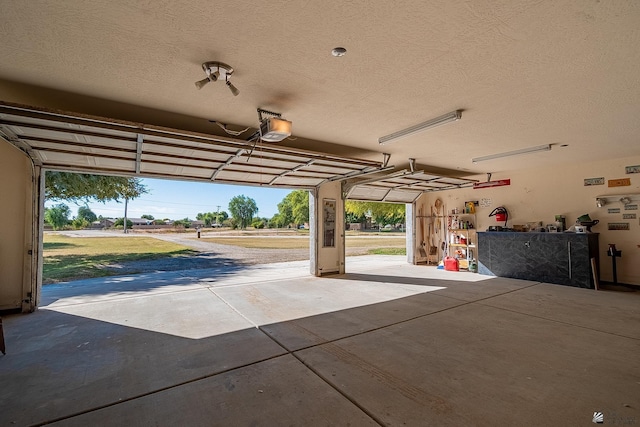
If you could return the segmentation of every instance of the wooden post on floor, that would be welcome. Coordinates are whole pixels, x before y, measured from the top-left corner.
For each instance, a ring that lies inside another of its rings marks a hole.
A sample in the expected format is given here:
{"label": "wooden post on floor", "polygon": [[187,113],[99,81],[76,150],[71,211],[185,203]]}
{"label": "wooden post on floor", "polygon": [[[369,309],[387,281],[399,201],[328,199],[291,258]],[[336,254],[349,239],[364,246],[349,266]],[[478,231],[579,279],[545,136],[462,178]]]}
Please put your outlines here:
{"label": "wooden post on floor", "polygon": [[590,260],[591,262],[591,266],[594,284],[594,288],[595,290],[599,290],[599,278],[596,266],[596,259],[592,257]]}
{"label": "wooden post on floor", "polygon": [[2,318],[0,316],[0,350],[4,356],[5,353],[6,355],[6,350],[5,346],[3,330],[2,322]]}

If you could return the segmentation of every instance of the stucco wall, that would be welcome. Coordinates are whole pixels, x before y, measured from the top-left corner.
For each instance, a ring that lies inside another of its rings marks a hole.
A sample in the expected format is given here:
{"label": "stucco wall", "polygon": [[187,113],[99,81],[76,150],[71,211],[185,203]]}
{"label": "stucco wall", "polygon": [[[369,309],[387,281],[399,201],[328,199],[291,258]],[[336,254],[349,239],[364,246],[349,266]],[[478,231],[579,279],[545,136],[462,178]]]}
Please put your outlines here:
{"label": "stucco wall", "polygon": [[[591,230],[599,233],[601,280],[612,281],[612,267],[611,260],[606,253],[609,243],[615,243],[617,249],[622,250],[622,258],[617,259],[618,281],[622,283],[640,285],[640,211],[632,210],[626,211],[621,203],[615,202],[601,208],[596,207],[596,196],[605,195],[636,193],[634,204],[640,205],[640,174],[625,174],[625,166],[640,165],[640,155],[635,157],[584,164],[567,165],[561,168],[556,167],[534,170],[514,171],[506,173],[494,173],[490,180],[511,179],[511,185],[507,186],[483,189],[464,189],[442,192],[427,193],[418,200],[417,205],[427,213],[437,198],[441,198],[449,212],[456,207],[462,209],[465,201],[490,199],[491,205],[487,207],[477,206],[476,227],[483,232],[489,225],[505,225],[488,216],[495,207],[504,206],[509,212],[509,226],[537,221],[541,221],[545,224],[553,223],[555,215],[565,215],[568,226],[572,225],[580,215],[589,214],[592,219],[597,219],[601,222]],[[630,231],[608,231],[608,222],[629,222]],[[621,178],[630,178],[631,186],[609,188],[606,181]],[[584,186],[584,178],[605,178],[605,185]],[[623,213],[636,214],[636,219],[622,220]],[[608,214],[608,208],[620,208],[620,214]],[[471,177],[486,182],[487,176]]]}
{"label": "stucco wall", "polygon": [[0,310],[21,308],[26,291],[24,286],[31,280],[24,274],[30,274],[27,253],[29,246],[27,240],[30,235],[28,231],[31,227],[30,217],[31,213],[31,165],[26,155],[19,151],[4,140],[0,139],[0,198],[2,205],[0,212]]}

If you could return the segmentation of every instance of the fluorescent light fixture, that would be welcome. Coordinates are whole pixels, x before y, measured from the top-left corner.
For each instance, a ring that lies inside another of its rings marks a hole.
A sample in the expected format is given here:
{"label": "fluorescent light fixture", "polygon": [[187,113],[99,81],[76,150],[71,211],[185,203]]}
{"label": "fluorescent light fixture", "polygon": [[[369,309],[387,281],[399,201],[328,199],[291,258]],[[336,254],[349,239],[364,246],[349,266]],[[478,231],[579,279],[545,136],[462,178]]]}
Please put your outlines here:
{"label": "fluorescent light fixture", "polygon": [[545,151],[551,151],[551,145],[547,144],[543,145],[532,147],[501,153],[480,157],[471,159],[473,163],[475,163],[506,157]]}
{"label": "fluorescent light fixture", "polygon": [[379,144],[383,145],[404,137],[406,137],[418,132],[439,126],[444,124],[460,120],[462,115],[462,110],[457,110],[441,116],[393,133],[379,138]]}
{"label": "fluorescent light fixture", "polygon": [[283,140],[291,135],[291,128],[292,122],[279,118],[270,118],[262,121],[260,131],[261,129],[261,139],[266,142],[279,142]]}

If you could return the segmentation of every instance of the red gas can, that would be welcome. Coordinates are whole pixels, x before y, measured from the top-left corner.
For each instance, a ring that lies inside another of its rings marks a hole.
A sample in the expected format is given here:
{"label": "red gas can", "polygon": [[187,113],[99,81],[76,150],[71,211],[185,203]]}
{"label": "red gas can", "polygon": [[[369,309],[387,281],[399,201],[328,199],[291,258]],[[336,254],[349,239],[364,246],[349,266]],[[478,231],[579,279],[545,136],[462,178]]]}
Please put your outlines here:
{"label": "red gas can", "polygon": [[444,262],[444,269],[448,271],[459,271],[459,263],[458,259],[451,257],[445,257]]}

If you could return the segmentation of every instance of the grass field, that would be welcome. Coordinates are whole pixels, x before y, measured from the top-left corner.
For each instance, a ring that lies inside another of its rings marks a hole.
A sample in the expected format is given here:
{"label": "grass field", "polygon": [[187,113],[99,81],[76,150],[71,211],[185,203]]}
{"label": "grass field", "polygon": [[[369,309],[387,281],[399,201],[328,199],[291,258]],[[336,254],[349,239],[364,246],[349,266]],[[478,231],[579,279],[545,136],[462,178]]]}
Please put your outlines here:
{"label": "grass field", "polygon": [[[245,237],[241,238],[225,237],[205,238],[200,240],[221,244],[237,246],[247,248],[272,249],[304,249],[309,248],[309,242],[308,238],[287,237],[263,237],[256,236],[252,237]],[[346,237],[346,247],[371,248],[405,248],[406,242],[404,237],[385,238],[369,237],[364,238],[352,237]]]}
{"label": "grass field", "polygon": [[111,264],[129,261],[154,259],[194,253],[192,250],[181,245],[148,237],[70,237],[45,233],[44,238],[43,249],[43,283],[46,284],[75,279],[109,276],[116,274],[105,268]]}
{"label": "grass field", "polygon": [[[108,276],[117,274],[117,270],[108,268],[108,266],[129,261],[148,260],[192,254],[196,252],[179,244],[156,239],[151,237],[125,236],[117,237],[72,237],[56,234],[44,233],[44,246],[43,283],[47,284],[76,279]],[[268,249],[309,249],[309,239],[305,236],[298,237],[260,236],[248,236],[203,238],[199,240],[215,243],[247,248]],[[390,255],[405,255],[405,237],[346,236],[346,248],[365,248],[369,254]]]}

